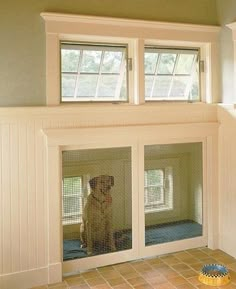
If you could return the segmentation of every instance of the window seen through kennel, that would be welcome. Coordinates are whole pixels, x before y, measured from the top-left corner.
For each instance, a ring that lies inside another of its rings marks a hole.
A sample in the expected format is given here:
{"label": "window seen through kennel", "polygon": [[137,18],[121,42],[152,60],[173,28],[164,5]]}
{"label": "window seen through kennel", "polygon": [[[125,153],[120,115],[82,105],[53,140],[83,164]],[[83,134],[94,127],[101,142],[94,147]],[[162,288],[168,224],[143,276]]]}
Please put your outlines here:
{"label": "window seen through kennel", "polygon": [[202,194],[203,190],[202,163],[202,143],[187,143],[185,144],[146,145],[144,149],[144,202],[145,224],[145,246],[148,246],[202,236],[203,215],[202,210]]}
{"label": "window seen through kennel", "polygon": [[132,248],[132,217],[131,194],[131,148],[127,147],[123,148],[117,148],[95,149],[63,151],[62,156],[62,214],[63,236],[63,260],[69,260],[125,250]]}

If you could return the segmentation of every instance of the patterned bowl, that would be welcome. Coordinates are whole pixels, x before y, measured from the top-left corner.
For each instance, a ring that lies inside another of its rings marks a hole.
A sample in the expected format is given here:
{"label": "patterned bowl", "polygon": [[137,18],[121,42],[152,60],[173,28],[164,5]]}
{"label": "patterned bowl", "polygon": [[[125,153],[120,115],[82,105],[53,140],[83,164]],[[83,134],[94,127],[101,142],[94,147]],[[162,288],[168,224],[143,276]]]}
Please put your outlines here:
{"label": "patterned bowl", "polygon": [[228,284],[231,280],[229,273],[226,267],[222,265],[218,264],[206,264],[208,265],[204,265],[199,275],[199,281],[207,285],[214,286],[220,286]]}

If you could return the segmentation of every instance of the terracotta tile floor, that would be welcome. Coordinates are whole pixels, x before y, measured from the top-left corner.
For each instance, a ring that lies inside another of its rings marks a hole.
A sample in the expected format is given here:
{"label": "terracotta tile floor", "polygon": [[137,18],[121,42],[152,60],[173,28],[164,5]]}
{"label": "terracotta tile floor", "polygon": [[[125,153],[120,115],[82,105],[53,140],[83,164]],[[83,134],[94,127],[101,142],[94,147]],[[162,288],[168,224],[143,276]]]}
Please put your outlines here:
{"label": "terracotta tile floor", "polygon": [[236,289],[236,260],[232,257],[220,250],[212,250],[205,248],[198,248],[160,256],[103,267],[83,272],[77,275],[65,278],[62,283],[47,285],[38,287],[34,287],[34,289],[46,289],[50,288],[55,289],[86,289],[90,288],[97,289],[105,289],[109,288],[122,289],[131,288],[144,289],[148,288],[169,289],[192,289],[196,288],[200,289],[204,289],[208,287],[217,289],[218,287],[207,286],[198,281],[198,273],[204,264],[215,263],[225,265],[229,270],[231,277],[231,283],[219,288],[226,289]]}

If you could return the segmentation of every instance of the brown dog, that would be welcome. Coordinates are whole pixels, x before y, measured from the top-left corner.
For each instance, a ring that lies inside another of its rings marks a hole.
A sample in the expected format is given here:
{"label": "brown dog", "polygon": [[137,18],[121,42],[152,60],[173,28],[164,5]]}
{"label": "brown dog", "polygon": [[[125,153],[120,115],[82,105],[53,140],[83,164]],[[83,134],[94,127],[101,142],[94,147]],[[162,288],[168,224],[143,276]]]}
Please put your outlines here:
{"label": "brown dog", "polygon": [[113,237],[112,222],[112,198],[110,192],[111,189],[114,184],[114,177],[106,175],[101,175],[91,179],[89,182],[91,188],[91,192],[87,199],[82,218],[82,223],[80,227],[80,235],[82,247],[87,247],[87,254],[89,255],[101,252],[115,251],[116,249]]}

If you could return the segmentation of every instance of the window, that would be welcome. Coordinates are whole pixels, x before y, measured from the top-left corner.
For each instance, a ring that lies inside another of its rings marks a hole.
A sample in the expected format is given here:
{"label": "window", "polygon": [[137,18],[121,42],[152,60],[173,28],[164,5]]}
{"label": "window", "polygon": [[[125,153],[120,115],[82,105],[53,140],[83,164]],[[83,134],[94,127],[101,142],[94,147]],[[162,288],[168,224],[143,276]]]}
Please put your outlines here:
{"label": "window", "polygon": [[145,209],[145,213],[161,211],[162,210],[169,210],[173,208],[173,167],[166,167],[162,168],[147,170],[145,171],[144,182],[144,197]]}
{"label": "window", "polygon": [[85,198],[83,198],[82,189],[82,177],[78,176],[74,177],[69,177],[63,178],[63,225],[65,224],[69,224],[80,223],[82,220],[82,210],[84,206]]}
{"label": "window", "polygon": [[144,60],[145,72],[145,100],[149,101],[152,100],[173,100],[196,101],[200,101],[199,76],[199,54],[198,50],[166,48],[150,47],[146,47],[145,50]]}
{"label": "window", "polygon": [[127,64],[127,46],[98,44],[68,43],[61,43],[61,102],[78,101],[127,101],[128,97],[127,88]]}

